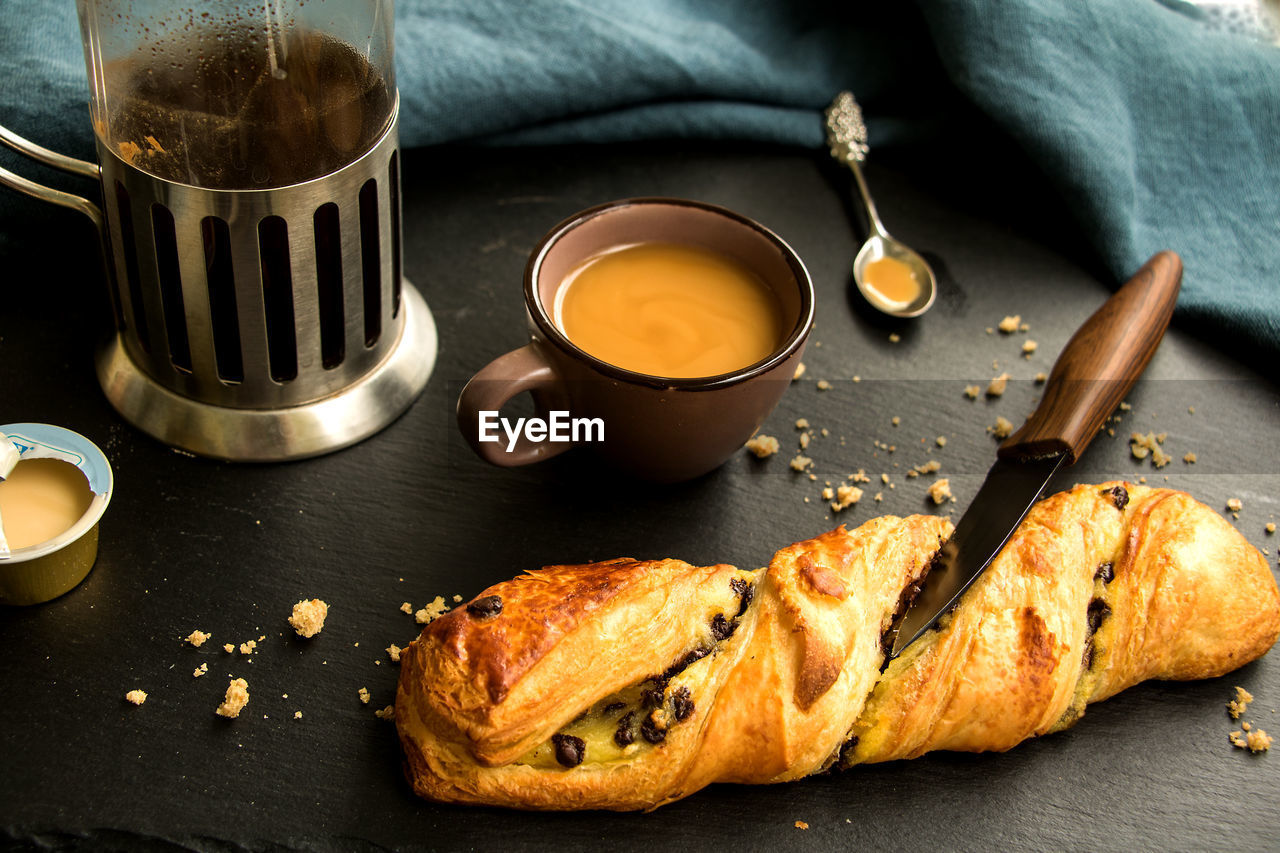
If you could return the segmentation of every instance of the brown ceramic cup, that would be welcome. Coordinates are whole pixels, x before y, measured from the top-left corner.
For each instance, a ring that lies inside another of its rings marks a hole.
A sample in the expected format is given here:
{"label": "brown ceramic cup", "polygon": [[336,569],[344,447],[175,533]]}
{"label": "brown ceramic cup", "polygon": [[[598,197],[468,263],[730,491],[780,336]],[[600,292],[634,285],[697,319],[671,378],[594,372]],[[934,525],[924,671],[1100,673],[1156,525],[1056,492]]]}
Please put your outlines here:
{"label": "brown ceramic cup", "polygon": [[[739,451],[779,401],[793,377],[813,323],[814,297],[811,280],[800,258],[782,239],[755,221],[724,208],[700,202],[669,198],[638,198],[609,203],[580,212],[557,225],[539,242],[524,272],[524,292],[531,342],[492,361],[471,379],[458,399],[457,416],[463,435],[479,456],[499,466],[519,466],[546,459],[575,446],[587,447],[619,469],[644,479],[670,483],[706,474]],[[554,322],[550,308],[567,275],[583,261],[613,247],[644,242],[680,243],[700,246],[734,259],[756,274],[776,293],[787,331],[774,351],[761,361],[730,373],[696,378],[666,378],[630,371],[594,357],[573,344]],[[530,392],[541,419],[558,412],[583,423],[599,422],[604,437],[584,426],[577,441],[530,440],[530,435],[507,432],[494,441],[493,414],[522,392]]]}

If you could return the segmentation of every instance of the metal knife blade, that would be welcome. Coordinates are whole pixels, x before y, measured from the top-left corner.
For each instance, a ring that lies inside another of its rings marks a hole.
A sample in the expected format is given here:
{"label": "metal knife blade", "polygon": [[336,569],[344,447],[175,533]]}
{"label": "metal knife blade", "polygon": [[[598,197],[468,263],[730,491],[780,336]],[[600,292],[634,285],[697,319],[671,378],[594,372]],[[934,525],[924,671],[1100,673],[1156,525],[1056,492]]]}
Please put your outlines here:
{"label": "metal knife blade", "polygon": [[1060,454],[1021,461],[998,460],[990,470],[983,484],[953,533],[933,559],[923,588],[892,631],[895,639],[889,659],[896,658],[904,648],[928,630],[939,617],[949,611],[999,552],[1064,461],[1065,455]]}
{"label": "metal knife blade", "polygon": [[932,560],[920,590],[888,631],[894,642],[884,662],[886,666],[951,608],[994,559],[1062,464],[1073,464],[1146,367],[1167,328],[1180,287],[1182,264],[1175,253],[1164,251],[1156,254],[1076,331],[1055,362],[1039,404],[1024,426],[1000,444],[998,459],[950,537]]}

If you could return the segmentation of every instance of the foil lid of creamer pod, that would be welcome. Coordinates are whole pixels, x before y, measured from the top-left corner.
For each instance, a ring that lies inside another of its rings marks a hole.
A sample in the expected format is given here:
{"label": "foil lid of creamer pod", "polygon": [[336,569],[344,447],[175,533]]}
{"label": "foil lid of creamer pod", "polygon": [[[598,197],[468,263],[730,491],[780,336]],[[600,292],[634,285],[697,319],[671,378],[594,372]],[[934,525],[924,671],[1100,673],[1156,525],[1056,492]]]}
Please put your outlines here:
{"label": "foil lid of creamer pod", "polygon": [[[109,495],[112,487],[112,473],[105,457],[93,442],[79,434],[64,428],[47,424],[27,423],[0,425],[0,445],[9,444],[17,451],[18,456],[15,461],[38,458],[53,458],[68,462],[80,469],[88,481],[90,489],[95,495]],[[5,450],[0,446],[0,461],[5,456]]]}
{"label": "foil lid of creamer pod", "polygon": [[0,440],[0,482],[8,477],[12,470],[19,460],[21,456],[19,449],[14,443],[6,438]]}
{"label": "foil lid of creamer pod", "polygon": [[[4,438],[0,438],[0,483],[6,479],[20,458],[20,454],[16,446],[10,441]],[[2,517],[0,518],[0,559],[8,558],[10,550],[5,536]]]}
{"label": "foil lid of creamer pod", "polygon": [[[20,459],[20,452],[16,446],[6,438],[0,438],[0,482],[4,481],[9,475]],[[0,517],[0,559],[7,558],[11,553],[4,533],[3,520]]]}

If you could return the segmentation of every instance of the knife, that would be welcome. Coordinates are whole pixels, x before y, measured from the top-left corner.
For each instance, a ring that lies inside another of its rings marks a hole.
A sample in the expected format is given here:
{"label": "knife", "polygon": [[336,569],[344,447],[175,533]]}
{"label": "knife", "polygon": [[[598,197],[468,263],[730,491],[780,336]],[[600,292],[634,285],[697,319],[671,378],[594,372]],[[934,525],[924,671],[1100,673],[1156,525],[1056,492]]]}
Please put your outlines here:
{"label": "knife", "polygon": [[885,666],[950,610],[996,556],[1059,468],[1077,460],[1148,364],[1169,322],[1180,287],[1182,260],[1171,251],[1158,252],[1077,330],[1055,361],[1041,400],[1024,425],[1000,444],[995,464],[951,535],[934,556],[915,596],[884,637],[893,641]]}

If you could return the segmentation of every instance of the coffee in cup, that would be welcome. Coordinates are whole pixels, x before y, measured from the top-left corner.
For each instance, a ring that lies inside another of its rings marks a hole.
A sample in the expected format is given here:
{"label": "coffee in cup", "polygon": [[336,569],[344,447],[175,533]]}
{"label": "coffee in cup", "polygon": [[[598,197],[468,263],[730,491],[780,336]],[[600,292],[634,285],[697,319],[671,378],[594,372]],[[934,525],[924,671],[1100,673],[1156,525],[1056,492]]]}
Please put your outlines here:
{"label": "coffee in cup", "polygon": [[676,378],[713,376],[737,371],[768,357],[785,337],[778,297],[755,273],[733,258],[701,246],[676,243],[638,243],[613,248],[589,258],[572,270],[557,292],[551,315],[557,326],[574,345],[602,361],[639,373]]}

